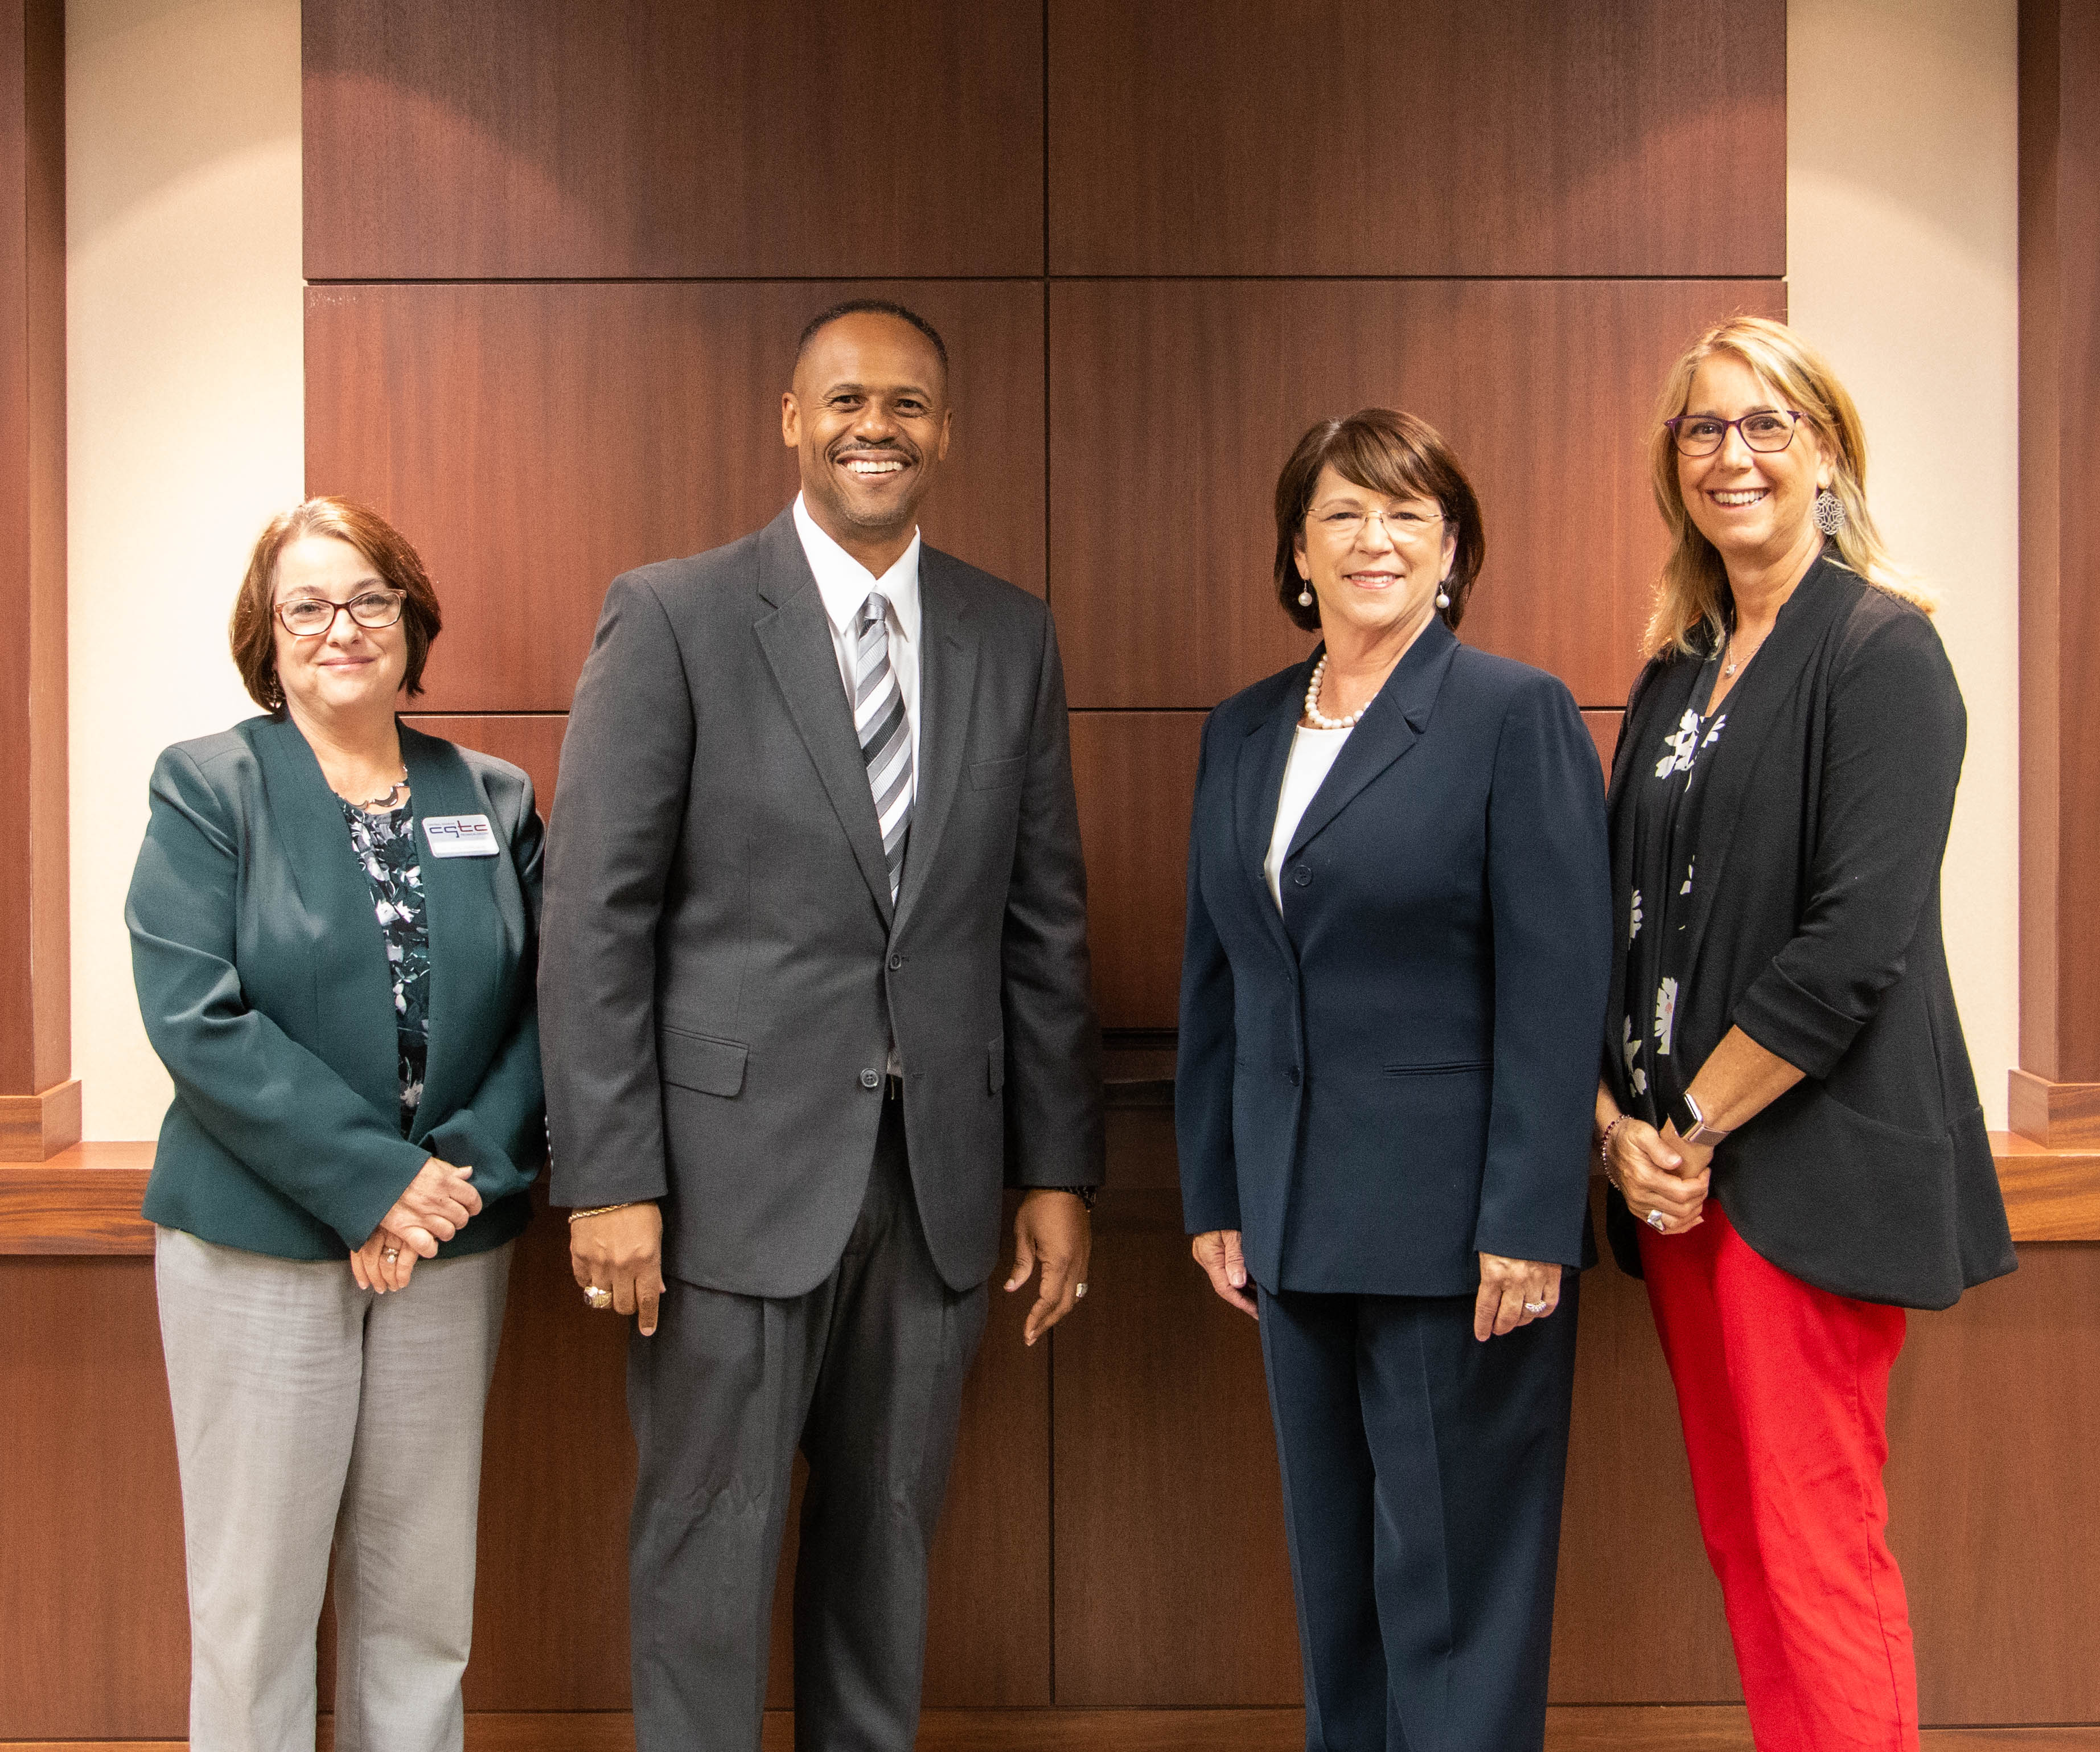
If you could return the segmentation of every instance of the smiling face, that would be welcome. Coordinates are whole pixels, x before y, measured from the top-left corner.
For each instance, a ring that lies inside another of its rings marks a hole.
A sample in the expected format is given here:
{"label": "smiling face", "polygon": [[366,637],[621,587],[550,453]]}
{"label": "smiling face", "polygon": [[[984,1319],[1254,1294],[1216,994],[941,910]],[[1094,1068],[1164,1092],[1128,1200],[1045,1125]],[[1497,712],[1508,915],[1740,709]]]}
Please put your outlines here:
{"label": "smiling face", "polygon": [[1395,497],[1357,485],[1329,465],[1321,470],[1295,550],[1300,577],[1308,581],[1318,601],[1321,625],[1330,635],[1341,626],[1371,637],[1418,631],[1434,611],[1434,598],[1456,554],[1457,533],[1433,500],[1412,496]]}
{"label": "smiling face", "polygon": [[296,718],[314,722],[389,717],[405,677],[408,638],[404,619],[380,629],[361,627],[346,613],[338,613],[327,631],[300,637],[289,632],[278,612],[287,605],[308,598],[344,605],[364,594],[390,589],[376,568],[353,545],[333,536],[310,534],[285,545],[276,562],[272,602],[276,672],[289,708]]}
{"label": "smiling face", "polygon": [[930,341],[909,322],[880,312],[857,312],[830,323],[813,337],[796,364],[792,386],[783,397],[783,439],[798,452],[802,489],[810,513],[827,533],[867,564],[864,549],[903,549],[916,526],[918,509],[948,448],[951,417],[946,399],[946,373]]}
{"label": "smiling face", "polygon": [[[1676,456],[1679,487],[1692,523],[1719,552],[1732,576],[1745,569],[1777,566],[1818,539],[1813,521],[1816,492],[1833,479],[1833,466],[1813,426],[1806,419],[1797,422],[1787,448],[1776,452],[1754,451],[1732,426],[1718,449],[1707,457]],[[1692,379],[1684,413],[1730,421],[1760,411],[1785,413],[1785,405],[1738,355],[1717,351],[1700,364]]]}

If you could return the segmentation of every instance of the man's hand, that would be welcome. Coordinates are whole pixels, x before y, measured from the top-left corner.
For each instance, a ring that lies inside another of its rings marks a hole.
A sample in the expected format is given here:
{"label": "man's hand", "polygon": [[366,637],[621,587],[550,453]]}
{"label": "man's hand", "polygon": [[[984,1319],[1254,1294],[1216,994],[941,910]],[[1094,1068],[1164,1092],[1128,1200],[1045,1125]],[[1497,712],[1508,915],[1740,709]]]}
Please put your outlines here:
{"label": "man's hand", "polygon": [[1248,1291],[1248,1278],[1244,1263],[1242,1232],[1238,1230],[1216,1230],[1200,1233],[1192,1238],[1192,1256],[1206,1273],[1215,1293],[1227,1303],[1259,1321],[1258,1305]]}
{"label": "man's hand", "polygon": [[594,1287],[611,1293],[611,1310],[620,1315],[638,1314],[638,1331],[646,1337],[656,1331],[660,1300],[665,1288],[660,1271],[662,1225],[661,1212],[654,1201],[642,1201],[574,1220],[570,1226],[571,1264],[576,1282],[587,1291]]}
{"label": "man's hand", "polygon": [[1039,1262],[1041,1274],[1038,1299],[1027,1316],[1023,1341],[1029,1346],[1069,1313],[1084,1290],[1091,1247],[1091,1218],[1081,1198],[1070,1193],[1038,1188],[1025,1194],[1015,1220],[1016,1262],[1004,1289],[1011,1293],[1023,1286]]}
{"label": "man's hand", "polygon": [[1505,1335],[1533,1321],[1549,1317],[1558,1306],[1562,1268],[1560,1264],[1513,1259],[1483,1251],[1480,1253],[1480,1284],[1476,1298],[1474,1335],[1480,1341]]}

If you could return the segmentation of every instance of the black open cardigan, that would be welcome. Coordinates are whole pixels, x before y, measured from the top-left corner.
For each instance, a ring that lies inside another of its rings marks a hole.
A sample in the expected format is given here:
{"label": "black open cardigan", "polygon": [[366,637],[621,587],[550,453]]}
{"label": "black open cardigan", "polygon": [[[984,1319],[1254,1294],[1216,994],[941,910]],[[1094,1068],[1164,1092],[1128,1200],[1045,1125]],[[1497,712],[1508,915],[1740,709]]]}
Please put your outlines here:
{"label": "black open cardigan", "polygon": [[[2012,1271],[2017,1262],[1947,968],[1941,931],[1939,874],[1965,742],[1965,712],[1943,646],[1927,617],[1825,556],[1811,567],[1727,701],[1727,735],[1714,747],[1696,858],[1699,877],[1673,1056],[1695,1071],[1732,1026],[1805,1073],[1803,1081],[1740,1128],[1715,1150],[1710,1194],[1759,1255],[1811,1284],[1862,1300],[1921,1308],[1951,1306],[1966,1287]],[[1630,893],[1635,774],[1689,704],[1701,660],[1668,652],[1650,662],[1634,686],[1615,754],[1609,794],[1614,904],[1622,914]],[[1626,998],[1624,953],[1616,957],[1604,1067],[1621,1108],[1632,1107],[1617,1039]],[[1639,1275],[1634,1220],[1615,1193],[1608,1202],[1608,1230],[1618,1263]]]}

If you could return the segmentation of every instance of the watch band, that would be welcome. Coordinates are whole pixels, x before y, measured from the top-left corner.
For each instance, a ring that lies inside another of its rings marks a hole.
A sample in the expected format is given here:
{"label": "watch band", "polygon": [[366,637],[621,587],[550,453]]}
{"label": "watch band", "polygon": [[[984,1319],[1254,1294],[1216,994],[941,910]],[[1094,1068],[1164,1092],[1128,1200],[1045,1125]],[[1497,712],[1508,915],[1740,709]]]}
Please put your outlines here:
{"label": "watch band", "polygon": [[1671,1105],[1670,1116],[1683,1141],[1698,1147],[1716,1145],[1730,1135],[1728,1129],[1708,1124],[1696,1100],[1687,1092],[1679,1094]]}

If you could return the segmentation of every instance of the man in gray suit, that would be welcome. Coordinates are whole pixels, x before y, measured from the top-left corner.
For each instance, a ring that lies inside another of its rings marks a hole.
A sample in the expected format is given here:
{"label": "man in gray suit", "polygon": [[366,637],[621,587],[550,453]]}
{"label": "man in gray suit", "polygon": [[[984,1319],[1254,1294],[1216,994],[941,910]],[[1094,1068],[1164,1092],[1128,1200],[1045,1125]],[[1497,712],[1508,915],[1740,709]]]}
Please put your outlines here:
{"label": "man in gray suit", "polygon": [[1102,1172],[1099,1070],[1063,674],[1045,604],[920,542],[915,514],[951,442],[946,348],[929,324],[899,306],[858,300],[823,313],[804,333],[782,417],[803,490],[763,531],[699,556],[640,567],[613,582],[573,703],[547,852],[540,992],[557,1203],[571,1206],[574,1272],[592,1305],[634,1314],[628,1395],[640,1462],[630,1539],[633,1678],[641,1752],[757,1752],[773,1589],[796,1446],[810,1462],[795,1583],[796,1746],[806,1752],[908,1752],[915,1736],[924,1640],[927,1560],[954,1449],[962,1384],[982,1331],[1004,1186],[1022,1187],[1008,1291],[1042,1270],[1024,1337],[1031,1344],[1084,1295],[1092,1194]]}

